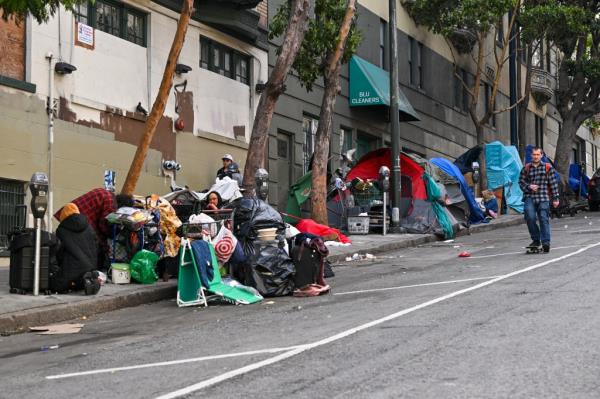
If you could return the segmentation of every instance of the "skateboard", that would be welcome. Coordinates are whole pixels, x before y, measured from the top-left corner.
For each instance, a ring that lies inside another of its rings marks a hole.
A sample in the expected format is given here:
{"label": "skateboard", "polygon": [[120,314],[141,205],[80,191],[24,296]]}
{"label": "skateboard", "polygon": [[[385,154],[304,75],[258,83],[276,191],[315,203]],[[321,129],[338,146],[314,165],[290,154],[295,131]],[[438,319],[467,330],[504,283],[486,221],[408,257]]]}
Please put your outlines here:
{"label": "skateboard", "polygon": [[527,246],[526,249],[526,254],[536,254],[543,253],[543,248],[540,244],[540,246]]}

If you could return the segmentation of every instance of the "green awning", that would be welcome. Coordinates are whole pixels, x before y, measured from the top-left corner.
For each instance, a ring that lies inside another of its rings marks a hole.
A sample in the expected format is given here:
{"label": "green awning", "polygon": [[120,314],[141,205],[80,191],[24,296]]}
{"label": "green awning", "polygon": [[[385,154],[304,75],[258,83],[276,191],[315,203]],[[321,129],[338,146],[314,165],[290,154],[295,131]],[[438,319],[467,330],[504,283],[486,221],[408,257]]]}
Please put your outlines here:
{"label": "green awning", "polygon": [[[349,62],[350,90],[349,102],[351,107],[385,105],[390,106],[390,88],[389,73],[373,64],[357,56],[353,56]],[[399,106],[399,117],[401,121],[419,121],[420,119],[418,115],[402,91],[400,89],[398,98]]]}

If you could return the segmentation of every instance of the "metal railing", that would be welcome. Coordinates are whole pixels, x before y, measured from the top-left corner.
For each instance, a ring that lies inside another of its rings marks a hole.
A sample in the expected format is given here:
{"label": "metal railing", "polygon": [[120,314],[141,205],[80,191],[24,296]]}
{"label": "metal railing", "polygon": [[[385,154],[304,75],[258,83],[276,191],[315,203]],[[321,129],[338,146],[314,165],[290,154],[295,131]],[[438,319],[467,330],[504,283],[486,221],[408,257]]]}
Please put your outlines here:
{"label": "metal railing", "polygon": [[25,203],[26,192],[25,191],[25,183],[16,181],[0,179],[0,255],[8,248],[8,234],[16,228],[20,228],[25,227],[27,210]]}

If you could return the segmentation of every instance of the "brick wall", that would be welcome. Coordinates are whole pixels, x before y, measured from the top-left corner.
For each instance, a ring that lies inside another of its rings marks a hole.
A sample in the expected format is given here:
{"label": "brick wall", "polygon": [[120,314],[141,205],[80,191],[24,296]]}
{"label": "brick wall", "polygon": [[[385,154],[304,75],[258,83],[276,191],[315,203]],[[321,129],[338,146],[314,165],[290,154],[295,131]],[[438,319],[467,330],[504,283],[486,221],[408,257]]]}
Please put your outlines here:
{"label": "brick wall", "polygon": [[261,26],[266,28],[268,23],[268,9],[267,0],[263,0],[257,7],[256,9],[259,13],[260,14],[260,18],[259,23]]}
{"label": "brick wall", "polygon": [[21,21],[18,26],[11,17],[7,23],[0,17],[0,75],[9,77],[20,80],[24,80],[25,76],[25,21]]}

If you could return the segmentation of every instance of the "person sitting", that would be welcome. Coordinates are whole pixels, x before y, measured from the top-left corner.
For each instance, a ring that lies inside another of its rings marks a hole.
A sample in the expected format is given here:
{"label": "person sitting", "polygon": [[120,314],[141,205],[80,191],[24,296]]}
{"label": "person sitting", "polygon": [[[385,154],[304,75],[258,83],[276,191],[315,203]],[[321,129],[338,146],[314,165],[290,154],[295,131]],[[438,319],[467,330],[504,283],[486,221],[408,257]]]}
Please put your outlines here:
{"label": "person sitting", "polygon": [[231,177],[231,173],[229,169],[229,166],[234,163],[233,157],[229,154],[226,154],[222,156],[223,167],[218,170],[216,176],[218,179],[222,179],[227,176]]}
{"label": "person sitting", "polygon": [[[111,236],[111,230],[106,218],[107,215],[124,206],[133,206],[133,196],[121,194],[117,195],[103,188],[96,188],[71,201],[71,203],[77,206],[80,214],[86,217],[88,222],[96,234],[98,244],[101,250],[98,254],[98,269],[107,270],[107,262],[109,258],[109,249],[107,241]],[[59,221],[62,208],[53,215]]]}
{"label": "person sitting", "polygon": [[62,208],[59,218],[60,223],[56,231],[60,244],[57,254],[58,270],[50,276],[50,287],[53,291],[60,292],[85,289],[86,295],[96,294],[100,288],[100,284],[98,280],[98,274],[96,270],[98,254],[97,238],[86,217],[80,213],[78,208],[74,203],[69,203]]}
{"label": "person sitting", "polygon": [[203,206],[203,210],[207,210],[214,211],[218,210],[222,207],[223,203],[222,198],[218,192],[214,191],[212,191],[207,195],[206,199],[206,203],[204,207]]}

